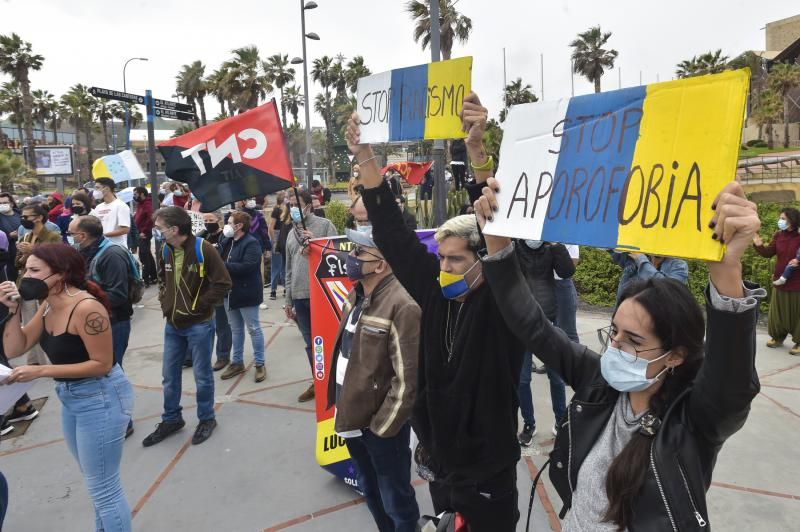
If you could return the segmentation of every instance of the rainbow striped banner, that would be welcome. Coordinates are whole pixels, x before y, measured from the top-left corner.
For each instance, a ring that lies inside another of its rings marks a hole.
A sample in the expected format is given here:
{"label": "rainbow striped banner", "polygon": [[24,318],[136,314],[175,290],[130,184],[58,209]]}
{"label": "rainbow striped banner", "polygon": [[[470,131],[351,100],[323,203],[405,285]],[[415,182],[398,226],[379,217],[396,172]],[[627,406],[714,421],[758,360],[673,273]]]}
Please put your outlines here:
{"label": "rainbow striped banner", "polygon": [[359,79],[358,84],[357,110],[361,123],[361,140],[365,143],[378,143],[434,139],[464,138],[459,115],[465,98],[471,91],[472,57],[465,57],[456,59],[388,71]]}
{"label": "rainbow striped banner", "polygon": [[720,260],[724,247],[711,236],[712,201],[722,188],[735,178],[750,71],[745,69],[554,101],[514,106],[505,124],[497,176],[501,186],[498,215],[485,227],[486,234],[532,239],[689,258]]}

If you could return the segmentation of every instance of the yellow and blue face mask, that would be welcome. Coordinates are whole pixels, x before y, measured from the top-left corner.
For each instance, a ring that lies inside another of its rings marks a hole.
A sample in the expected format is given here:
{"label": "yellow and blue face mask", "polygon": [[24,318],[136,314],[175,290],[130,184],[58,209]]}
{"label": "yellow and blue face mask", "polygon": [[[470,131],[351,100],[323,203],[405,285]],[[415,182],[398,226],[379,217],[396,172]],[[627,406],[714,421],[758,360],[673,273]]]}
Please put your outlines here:
{"label": "yellow and blue face mask", "polygon": [[479,275],[471,285],[468,284],[465,277],[480,261],[476,261],[464,274],[454,274],[444,271],[440,271],[439,281],[443,296],[448,299],[456,299],[465,295],[477,282],[480,277]]}

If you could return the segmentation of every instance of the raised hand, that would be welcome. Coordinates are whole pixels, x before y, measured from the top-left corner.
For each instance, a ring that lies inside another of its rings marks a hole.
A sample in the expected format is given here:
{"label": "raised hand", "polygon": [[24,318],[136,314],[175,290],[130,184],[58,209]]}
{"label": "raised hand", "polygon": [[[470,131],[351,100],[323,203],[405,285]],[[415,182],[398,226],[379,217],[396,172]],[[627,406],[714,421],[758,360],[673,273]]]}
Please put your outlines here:
{"label": "raised hand", "polygon": [[[483,230],[488,220],[492,221],[498,209],[498,205],[495,192],[499,191],[499,184],[496,179],[492,177],[486,181],[486,185],[482,190],[482,196],[475,201],[473,205],[474,210],[480,229]],[[491,255],[496,253],[510,244],[511,240],[506,237],[502,237],[484,234],[488,254]]]}
{"label": "raised hand", "polygon": [[368,144],[362,144],[360,140],[360,120],[357,113],[353,112],[347,123],[345,131],[345,136],[348,148],[358,161],[363,161],[373,156],[371,146]]}
{"label": "raised hand", "polygon": [[478,147],[482,147],[483,137],[486,127],[488,119],[488,110],[482,106],[479,98],[476,93],[472,92],[463,99],[463,107],[460,115],[463,131],[468,134],[466,141],[468,146]]}

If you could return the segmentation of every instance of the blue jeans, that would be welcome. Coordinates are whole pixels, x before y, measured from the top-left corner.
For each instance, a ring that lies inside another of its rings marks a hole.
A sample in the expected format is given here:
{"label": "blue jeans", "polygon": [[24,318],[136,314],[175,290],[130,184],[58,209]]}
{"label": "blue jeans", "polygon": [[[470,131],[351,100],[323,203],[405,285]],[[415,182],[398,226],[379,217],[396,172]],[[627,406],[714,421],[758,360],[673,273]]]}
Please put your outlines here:
{"label": "blue jeans", "polygon": [[229,360],[232,344],[232,334],[227,313],[223,305],[215,306],[216,348],[216,356],[217,360]]}
{"label": "blue jeans", "polygon": [[278,284],[282,284],[285,285],[284,270],[283,258],[281,254],[273,251],[271,254],[271,260],[270,264],[271,272],[270,271],[271,279],[271,294],[276,294]]}
{"label": "blue jeans", "polygon": [[385,438],[378,437],[368,429],[364,429],[361,437],[345,439],[346,444],[357,470],[358,487],[363,491],[366,502],[380,532],[414,532],[420,515],[414,492],[410,479],[411,453],[409,446],[410,426],[407,422],[396,436]]}
{"label": "blue jeans", "polygon": [[78,463],[85,480],[95,510],[96,530],[106,532],[131,531],[131,512],[120,481],[120,465],[126,428],[131,418],[134,400],[132,388],[121,368],[115,364],[108,376],[87,378],[76,381],[56,382],[56,392],[62,403],[62,425],[66,444]]}
{"label": "blue jeans", "polygon": [[113,356],[114,362],[122,367],[122,361],[128,345],[131,329],[131,323],[129,319],[115,322],[111,327],[112,333]]}
{"label": "blue jeans", "polygon": [[0,471],[0,530],[2,530],[2,526],[8,507],[9,496],[8,491],[8,485],[4,475]]}
{"label": "blue jeans", "polygon": [[557,313],[555,325],[564,331],[571,340],[575,342],[579,342],[576,324],[577,300],[577,293],[572,279],[555,280],[555,293],[557,305]]}
{"label": "blue jeans", "polygon": [[191,354],[193,364],[192,368],[196,385],[197,414],[200,421],[215,419],[214,404],[214,381],[211,360],[212,345],[214,336],[214,320],[208,320],[182,329],[175,328],[168,321],[165,325],[164,340],[164,354],[162,366],[162,381],[164,397],[164,412],[161,419],[165,422],[176,422],[182,419],[180,402],[182,387],[182,365],[187,353]]}
{"label": "blue jeans", "polygon": [[[518,390],[521,414],[525,423],[535,427],[536,424],[534,414],[534,409],[531,390],[532,355],[530,352],[526,352],[523,357],[523,362]],[[566,399],[565,384],[558,374],[546,366],[546,370],[549,381],[551,398],[555,420],[558,425],[566,415]]]}
{"label": "blue jeans", "polygon": [[264,335],[260,325],[259,316],[259,306],[253,306],[234,309],[233,308],[228,311],[228,316],[230,323],[230,328],[232,335],[232,345],[233,363],[243,364],[243,351],[244,349],[245,325],[251,338],[255,362],[256,366],[264,365],[265,357]]}
{"label": "blue jeans", "polygon": [[310,299],[297,299],[293,301],[293,306],[297,316],[297,323],[305,343],[305,349],[312,374],[313,376],[313,365],[311,341],[311,322]]}

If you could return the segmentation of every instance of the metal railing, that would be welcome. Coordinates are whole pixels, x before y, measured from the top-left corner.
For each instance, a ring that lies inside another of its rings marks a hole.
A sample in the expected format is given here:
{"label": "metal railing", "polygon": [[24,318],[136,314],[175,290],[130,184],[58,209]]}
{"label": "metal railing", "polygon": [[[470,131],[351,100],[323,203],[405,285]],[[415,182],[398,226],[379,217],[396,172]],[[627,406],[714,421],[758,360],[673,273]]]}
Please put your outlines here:
{"label": "metal railing", "polygon": [[800,155],[790,155],[788,156],[771,156],[753,157],[740,160],[737,166],[737,176],[741,182],[748,184],[774,184],[786,182],[793,182],[800,181]]}

